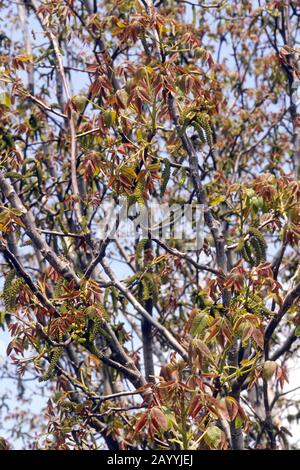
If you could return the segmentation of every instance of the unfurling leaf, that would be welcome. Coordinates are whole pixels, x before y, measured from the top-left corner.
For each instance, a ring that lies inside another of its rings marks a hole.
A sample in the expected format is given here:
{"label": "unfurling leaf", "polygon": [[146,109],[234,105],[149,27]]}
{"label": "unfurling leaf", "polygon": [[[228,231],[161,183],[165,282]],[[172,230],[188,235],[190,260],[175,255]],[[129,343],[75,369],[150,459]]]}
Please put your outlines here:
{"label": "unfurling leaf", "polygon": [[274,361],[268,360],[266,361],[265,362],[263,368],[263,378],[268,381],[271,380],[277,369],[277,363]]}
{"label": "unfurling leaf", "polygon": [[168,424],[166,416],[164,414],[159,407],[156,406],[151,409],[150,416],[151,421],[154,427],[158,431],[162,430],[166,431],[168,428]]}
{"label": "unfurling leaf", "polygon": [[211,448],[217,449],[220,445],[222,442],[223,438],[223,434],[222,430],[218,427],[214,425],[212,426],[211,426],[205,431],[204,435],[204,439],[207,445]]}

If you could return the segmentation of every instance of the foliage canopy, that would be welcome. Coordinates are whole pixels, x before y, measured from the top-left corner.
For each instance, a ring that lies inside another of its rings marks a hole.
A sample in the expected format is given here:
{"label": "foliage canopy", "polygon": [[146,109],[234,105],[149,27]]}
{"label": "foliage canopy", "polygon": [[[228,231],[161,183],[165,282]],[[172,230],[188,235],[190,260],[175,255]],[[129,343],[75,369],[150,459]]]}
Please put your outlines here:
{"label": "foliage canopy", "polygon": [[[40,416],[16,410],[7,413],[12,421],[12,437],[1,437],[1,447],[10,447],[17,432],[25,447],[48,449],[213,449],[288,448],[293,441],[285,421],[299,418],[299,402],[283,389],[298,353],[300,277],[299,273],[300,191],[298,177],[300,161],[297,102],[299,44],[296,37],[300,16],[299,1],[266,1],[128,0],[34,0],[2,1],[0,29],[0,219],[3,286],[1,324],[12,335],[7,351],[9,360],[1,365],[1,376],[14,376],[19,386],[19,402],[26,401],[27,379],[49,399]],[[148,207],[152,204],[200,204],[204,206],[203,248],[187,250],[184,240],[155,238],[115,239],[100,234],[99,225],[109,221],[109,203],[119,204],[121,196],[130,207]]]}

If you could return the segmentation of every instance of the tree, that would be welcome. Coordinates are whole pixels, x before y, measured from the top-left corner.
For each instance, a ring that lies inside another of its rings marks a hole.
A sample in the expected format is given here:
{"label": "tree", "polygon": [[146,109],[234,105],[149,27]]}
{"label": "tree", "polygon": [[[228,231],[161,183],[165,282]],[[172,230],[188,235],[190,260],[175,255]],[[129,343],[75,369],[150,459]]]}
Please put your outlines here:
{"label": "tree", "polygon": [[[26,391],[26,377],[33,377],[33,385],[50,399],[30,435],[16,421],[14,427],[28,448],[59,449],[214,449],[289,448],[291,440],[284,416],[292,421],[299,418],[299,404],[283,386],[288,380],[289,366],[298,356],[300,279],[299,275],[300,191],[298,178],[300,165],[297,100],[299,47],[296,38],[300,16],[299,1],[235,1],[211,3],[193,0],[59,0],[1,2],[2,14],[0,52],[1,69],[0,136],[1,162],[0,186],[1,206],[0,212],[3,289],[2,326],[12,337],[7,350],[10,365],[2,365],[2,376],[11,373]],[[150,207],[198,205],[203,208],[203,246],[174,237],[175,218],[168,238],[150,230],[138,238],[115,237],[109,229],[111,203],[118,211],[125,203],[128,219],[149,211]],[[15,444],[3,436],[2,448]]]}

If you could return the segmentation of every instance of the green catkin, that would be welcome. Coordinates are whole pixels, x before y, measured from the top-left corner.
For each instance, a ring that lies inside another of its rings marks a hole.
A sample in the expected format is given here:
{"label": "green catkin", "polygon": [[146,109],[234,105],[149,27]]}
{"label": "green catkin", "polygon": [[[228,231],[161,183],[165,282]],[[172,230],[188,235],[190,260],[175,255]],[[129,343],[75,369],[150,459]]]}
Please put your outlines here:
{"label": "green catkin", "polygon": [[136,258],[138,262],[141,260],[145,246],[149,240],[150,239],[144,238],[146,239],[141,239],[138,243],[136,249]]}
{"label": "green catkin", "polygon": [[88,345],[88,350],[98,358],[101,359],[103,355],[102,354],[97,347],[95,343],[95,341],[97,334],[101,334],[104,336],[108,336],[104,330],[102,328],[102,324],[100,319],[98,317],[98,320],[93,319],[93,325],[89,328]]}
{"label": "green catkin", "polygon": [[[103,319],[108,321],[110,318],[109,312],[105,308],[103,305],[98,303],[97,307],[100,312],[101,316],[95,312],[91,312],[87,314],[88,322],[88,342],[91,347],[95,348],[94,342],[98,334],[105,337],[109,338],[108,334],[103,328]],[[98,358],[100,353],[101,352],[96,353],[90,349]]]}
{"label": "green catkin", "polygon": [[273,312],[268,309],[268,308],[264,306],[260,306],[259,310],[261,315],[263,315],[267,317],[272,317],[273,313]]}
{"label": "green catkin", "polygon": [[13,269],[6,274],[4,283],[3,287],[2,296],[4,300],[5,310],[6,311],[10,311],[10,307],[12,302],[12,296],[11,287],[14,279],[16,275],[16,271]]}
{"label": "green catkin", "polygon": [[52,355],[49,366],[47,370],[44,375],[40,378],[40,381],[46,381],[50,379],[54,376],[56,364],[57,364],[59,359],[61,356],[63,351],[63,347],[56,347]]}
{"label": "green catkin", "polygon": [[94,344],[95,338],[96,338],[97,330],[95,323],[91,326],[89,334],[89,336],[88,340],[90,344]]}
{"label": "green catkin", "polygon": [[94,343],[95,342],[90,342],[89,345],[89,349],[91,353],[95,355],[98,359],[102,359],[103,355],[99,350]]}
{"label": "green catkin", "polygon": [[253,226],[251,226],[248,231],[249,233],[250,234],[257,238],[257,239],[261,240],[261,241],[266,247],[266,243],[263,235],[259,229]]}
{"label": "green catkin", "polygon": [[67,412],[76,411],[80,406],[79,404],[69,401],[64,401],[59,403],[59,407],[63,410]]}
{"label": "green catkin", "polygon": [[143,292],[143,300],[146,301],[150,299],[151,297],[151,295],[147,281],[144,279],[142,279],[141,284],[142,282]]}
{"label": "green catkin", "polygon": [[96,311],[88,309],[87,310],[87,318],[92,321],[96,328],[98,330],[102,328],[102,319],[109,320],[109,316],[108,312],[103,305],[104,304],[99,303],[98,302],[97,307],[100,312],[100,316]]}
{"label": "green catkin", "polygon": [[125,281],[128,286],[132,285],[132,284],[140,278],[142,273],[140,272],[142,271],[139,271],[137,272],[128,278],[125,280],[127,281]]}
{"label": "green catkin", "polygon": [[109,291],[109,288],[105,288],[104,293],[104,299],[103,297],[104,306],[106,306],[108,301],[109,293],[110,289]]}
{"label": "green catkin", "polygon": [[16,273],[15,269],[13,269],[7,273],[5,277],[4,285],[4,289],[5,289],[9,288],[12,282],[16,275]]}
{"label": "green catkin", "polygon": [[95,323],[89,322],[89,327],[88,325],[89,333],[89,339],[88,339],[90,344],[94,344],[94,343],[96,336],[97,332],[96,330]]}
{"label": "green catkin", "polygon": [[266,257],[266,250],[267,246],[264,237],[260,231],[260,230],[255,227],[250,227],[248,231],[249,239],[247,240],[241,239],[236,249],[236,251],[241,253],[242,257],[252,266],[256,266],[265,261]]}
{"label": "green catkin", "polygon": [[[110,315],[108,311],[102,303],[98,303],[97,306],[100,312],[102,317],[107,321],[111,320],[110,319]],[[99,323],[102,324],[102,319],[95,315],[94,320],[94,321]]]}
{"label": "green catkin", "polygon": [[247,250],[246,249],[244,244],[243,247],[241,250],[241,255],[244,260],[248,263],[251,264],[250,261],[249,257],[248,256]]}
{"label": "green catkin", "polygon": [[118,291],[116,287],[113,286],[111,289],[111,291],[112,303],[114,312],[117,312],[118,308],[119,291]]}
{"label": "green catkin", "polygon": [[261,250],[261,247],[257,239],[253,237],[250,240],[250,244],[252,248],[252,252],[255,259],[255,266],[259,265],[264,259],[264,257]]}
{"label": "green catkin", "polygon": [[244,248],[244,240],[245,239],[241,238],[238,243],[237,247],[236,247],[235,251],[238,252],[242,253]]}
{"label": "green catkin", "polygon": [[142,182],[138,182],[135,188],[133,195],[134,196],[137,203],[141,206],[145,206],[145,202],[143,194],[144,187]]}
{"label": "green catkin", "polygon": [[158,293],[159,295],[157,283],[152,273],[148,272],[146,272],[143,277],[142,281],[143,289],[143,300],[145,301],[150,299],[151,298],[152,299],[154,303],[156,303],[158,299]]}
{"label": "green catkin", "polygon": [[246,262],[248,262],[251,266],[255,266],[256,262],[255,258],[253,258],[252,252],[250,247],[249,244],[250,243],[245,242],[245,243],[243,251],[243,256]]}
{"label": "green catkin", "polygon": [[7,312],[12,312],[16,309],[16,304],[20,289],[21,286],[25,284],[23,278],[16,277],[16,270],[12,270],[6,275],[3,289],[2,296],[4,300],[5,310]]}
{"label": "green catkin", "polygon": [[212,131],[209,122],[209,116],[205,113],[198,113],[195,120],[201,127],[203,130],[205,134],[206,139],[205,140],[207,144],[211,147],[213,146],[212,133]]}
{"label": "green catkin", "polygon": [[261,256],[264,260],[266,257],[266,251],[267,245],[264,237],[260,230],[255,227],[250,227],[249,230],[249,234],[256,240],[259,245],[261,253]]}
{"label": "green catkin", "polygon": [[101,333],[102,329],[102,322],[100,318],[95,318],[94,321],[94,327],[96,335],[97,333]]}
{"label": "green catkin", "polygon": [[142,296],[144,301],[149,300],[150,298],[155,302],[157,302],[159,294],[157,282],[154,276],[151,272],[145,272],[139,271],[125,281],[128,286],[132,286],[135,281],[140,281],[138,282],[142,284]]}
{"label": "green catkin", "polygon": [[196,121],[193,121],[192,124],[195,130],[198,134],[200,140],[203,144],[207,144],[208,143],[205,131],[203,129],[200,124]]}
{"label": "green catkin", "polygon": [[163,196],[166,190],[168,182],[170,178],[171,172],[171,167],[169,159],[165,158],[164,161],[164,168],[162,174],[160,190],[160,193],[161,197]]}
{"label": "green catkin", "polygon": [[134,194],[130,194],[129,196],[128,194],[127,201],[127,212],[128,212],[131,206],[137,202],[136,196]]}
{"label": "green catkin", "polygon": [[187,128],[195,118],[196,116],[197,110],[195,110],[187,108],[187,109],[183,111],[180,117],[180,124],[182,124],[182,128],[181,131],[182,133],[186,131]]}

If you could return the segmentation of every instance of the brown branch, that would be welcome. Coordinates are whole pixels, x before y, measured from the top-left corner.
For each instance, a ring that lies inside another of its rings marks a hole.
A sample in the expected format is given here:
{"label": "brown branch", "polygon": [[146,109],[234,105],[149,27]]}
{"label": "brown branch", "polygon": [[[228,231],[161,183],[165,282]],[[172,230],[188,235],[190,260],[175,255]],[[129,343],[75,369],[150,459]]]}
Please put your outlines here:
{"label": "brown branch", "polygon": [[144,378],[140,372],[137,368],[134,362],[128,355],[121,344],[118,340],[113,330],[109,324],[103,319],[103,328],[108,334],[107,342],[113,351],[115,356],[121,363],[125,365],[127,377],[131,377],[131,381],[137,388],[145,384],[146,382]]}
{"label": "brown branch", "polygon": [[272,318],[267,327],[265,331],[264,342],[264,347],[266,359],[267,361],[269,354],[269,343],[274,332],[281,320],[284,316],[288,310],[300,296],[300,282],[294,288],[290,289],[285,298],[282,305],[279,310],[277,314]]}
{"label": "brown branch", "polygon": [[14,267],[19,276],[22,277],[32,292],[42,304],[49,312],[56,313],[58,317],[58,314],[55,308],[47,298],[36,286],[29,275],[24,269],[22,265],[15,255],[11,252],[7,246],[5,241],[0,238],[0,252],[3,252],[7,257],[11,263]]}
{"label": "brown branch", "polygon": [[226,0],[223,0],[217,3],[206,4],[201,2],[197,3],[197,4],[192,2],[188,0],[176,0],[177,3],[181,3],[196,7],[200,7],[204,9],[217,9],[222,7],[226,2]]}
{"label": "brown branch", "polygon": [[185,253],[178,250],[174,248],[170,247],[165,243],[158,239],[151,239],[163,248],[169,253],[173,255],[174,256],[184,259],[194,266],[197,270],[210,272],[211,273],[217,275],[215,276],[220,276],[221,272],[209,267],[208,266],[197,263],[195,260]]}
{"label": "brown branch", "polygon": [[10,203],[13,208],[17,209],[21,213],[20,218],[25,226],[25,231],[41,254],[57,272],[61,274],[65,279],[69,280],[74,279],[78,286],[80,282],[80,278],[76,274],[72,267],[66,262],[61,260],[42,237],[41,237],[35,224],[34,217],[31,211],[26,209],[10,182],[4,176],[0,174],[0,188],[6,198]]}
{"label": "brown branch", "polygon": [[39,13],[37,4],[35,0],[31,0],[35,12],[52,44],[56,58],[60,75],[62,80],[70,109],[70,115],[68,118],[70,130],[71,148],[71,176],[72,188],[75,200],[74,201],[74,208],[79,224],[82,225],[82,215],[80,201],[80,195],[77,178],[77,150],[75,120],[76,113],[71,107],[71,94],[69,84],[67,80],[62,59],[62,56],[59,47],[58,41],[56,37],[48,26],[46,18]]}
{"label": "brown branch", "polygon": [[102,259],[101,263],[103,267],[105,272],[108,276],[113,282],[118,289],[129,301],[138,312],[144,317],[164,336],[167,341],[184,359],[188,358],[187,352],[178,342],[168,330],[150,315],[131,293],[123,283],[117,279],[117,278],[106,262]]}
{"label": "brown branch", "polygon": [[40,229],[38,228],[37,230],[42,233],[51,235],[56,236],[64,237],[77,238],[81,239],[85,237],[85,235],[75,234],[77,233],[65,232],[54,231],[52,230]]}
{"label": "brown branch", "polygon": [[295,328],[292,333],[291,333],[283,344],[272,354],[270,358],[272,361],[276,361],[279,357],[288,352],[289,352],[292,345],[299,337],[297,336],[295,336],[295,332],[296,328]]}
{"label": "brown branch", "polygon": [[273,422],[272,418],[270,405],[268,395],[268,383],[266,379],[263,379],[263,395],[264,399],[265,417],[265,421],[264,426],[270,440],[270,445],[273,450],[276,448],[276,441],[273,426]]}
{"label": "brown branch", "polygon": [[[203,205],[204,209],[204,219],[212,235],[216,251],[216,262],[220,271],[226,275],[228,262],[225,247],[225,238],[220,221],[216,220],[208,203],[202,181],[199,171],[197,155],[193,144],[186,132],[180,124],[176,100],[172,93],[169,91],[167,97],[167,102],[169,113],[175,127],[177,133],[187,154],[190,172],[189,176],[193,185],[198,203]],[[240,450],[244,447],[242,430],[232,425],[230,426],[231,436],[231,445],[234,450]],[[229,364],[235,366],[238,359],[238,350],[236,341],[231,350],[229,357]],[[230,299],[230,292],[224,290],[222,295],[224,307],[228,306]],[[161,44],[157,29],[153,27],[153,32],[155,39],[154,48]],[[149,13],[154,8],[152,0],[147,0],[147,9]],[[239,402],[239,389],[233,396]],[[162,49],[161,55],[163,61],[164,57]]]}
{"label": "brown branch", "polygon": [[124,396],[140,395],[142,391],[138,390],[133,390],[135,391],[130,391],[124,392],[126,391],[111,394],[102,396],[95,397],[92,399],[97,400],[98,400],[101,402],[107,401],[108,400],[117,399]]}
{"label": "brown branch", "polygon": [[212,234],[215,243],[216,253],[216,258],[219,269],[225,274],[227,271],[227,262],[225,250],[225,242],[220,222],[215,219],[208,204],[198,169],[198,162],[196,152],[191,141],[185,132],[183,132],[179,123],[179,117],[175,99],[169,91],[168,98],[168,106],[170,115],[175,125],[178,134],[187,153],[189,159],[190,175],[195,190],[198,203],[204,205],[204,219]]}

